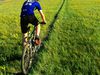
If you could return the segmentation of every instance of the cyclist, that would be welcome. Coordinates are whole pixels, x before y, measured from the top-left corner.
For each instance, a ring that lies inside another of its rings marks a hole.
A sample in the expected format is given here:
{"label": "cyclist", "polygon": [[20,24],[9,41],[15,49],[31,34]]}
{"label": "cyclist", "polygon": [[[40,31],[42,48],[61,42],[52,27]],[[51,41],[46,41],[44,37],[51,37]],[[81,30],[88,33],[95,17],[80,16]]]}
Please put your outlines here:
{"label": "cyclist", "polygon": [[23,48],[24,47],[27,41],[27,37],[28,33],[27,35],[28,28],[28,24],[30,23],[35,26],[36,31],[36,35],[35,42],[38,46],[41,42],[39,38],[40,30],[40,25],[38,20],[35,16],[34,11],[35,9],[39,9],[38,10],[40,14],[42,19],[42,23],[45,24],[46,22],[45,17],[42,11],[42,9],[39,2],[37,1],[39,0],[26,0],[23,4],[21,11],[21,15],[19,16],[21,17],[20,21],[21,25],[22,36],[23,42],[22,40],[23,44]]}

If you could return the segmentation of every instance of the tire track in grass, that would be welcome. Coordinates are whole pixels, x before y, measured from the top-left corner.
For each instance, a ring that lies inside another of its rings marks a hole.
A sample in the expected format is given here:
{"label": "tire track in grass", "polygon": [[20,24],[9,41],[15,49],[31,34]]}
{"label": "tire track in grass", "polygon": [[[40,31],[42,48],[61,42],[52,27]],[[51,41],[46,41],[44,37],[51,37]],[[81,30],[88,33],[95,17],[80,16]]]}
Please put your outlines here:
{"label": "tire track in grass", "polygon": [[48,28],[48,32],[46,36],[43,40],[44,41],[48,40],[50,35],[50,33],[53,29],[54,28],[54,24],[56,21],[61,10],[65,2],[65,0],[63,0],[61,5],[54,17],[54,18]]}
{"label": "tire track in grass", "polygon": [[[83,74],[85,75],[88,74],[92,75],[90,74],[96,75],[97,73],[96,71],[98,66],[99,65],[93,64],[97,62],[94,59],[94,57],[97,57],[99,60],[99,56],[97,56],[98,54],[96,53],[100,51],[96,51],[96,47],[100,48],[99,47],[97,42],[94,41],[99,41],[95,39],[97,38],[93,38],[93,36],[96,37],[93,34],[96,33],[93,27],[92,30],[90,26],[88,29],[85,25],[85,23],[83,19],[84,19],[83,17],[78,15],[78,13],[74,13],[77,11],[72,11],[72,10],[71,8],[69,12],[67,15],[66,13],[67,8],[64,13],[65,14],[66,14],[64,17],[62,17],[63,20],[61,21],[61,17],[59,21],[55,23],[55,28],[53,32],[50,34],[52,34],[50,38],[49,45],[47,45],[50,52],[51,48],[54,48],[51,52],[51,53],[56,55],[52,55],[55,57],[57,55],[55,53],[59,54],[58,55],[58,59],[60,66],[57,64],[58,67],[59,66],[62,71],[59,72],[63,74],[58,74],[61,75],[72,75],[70,74],[74,75]],[[53,68],[57,66],[56,65],[55,64]],[[97,24],[97,22],[95,19],[94,22],[95,20]],[[92,18],[88,19],[91,20],[91,19]],[[88,21],[87,21],[88,23],[90,22]],[[50,58],[48,55],[47,58],[49,57]],[[59,69],[60,68],[56,69],[59,70]],[[53,65],[55,62],[52,64]],[[84,13],[83,11],[82,13]],[[59,22],[60,20],[61,22]],[[56,42],[56,46],[55,44]],[[57,47],[55,48],[53,47]],[[52,60],[51,58],[50,60]],[[50,62],[49,64],[51,64]],[[60,26],[57,26],[58,25]],[[92,35],[92,38],[91,36]],[[90,38],[92,39],[89,39]],[[91,62],[92,61],[94,62]]]}

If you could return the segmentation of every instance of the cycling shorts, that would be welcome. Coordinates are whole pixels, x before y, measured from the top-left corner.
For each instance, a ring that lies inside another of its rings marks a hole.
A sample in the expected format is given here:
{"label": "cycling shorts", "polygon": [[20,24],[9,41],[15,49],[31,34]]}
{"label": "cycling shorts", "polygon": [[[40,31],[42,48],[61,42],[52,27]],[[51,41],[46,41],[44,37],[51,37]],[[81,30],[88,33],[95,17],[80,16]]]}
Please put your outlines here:
{"label": "cycling shorts", "polygon": [[21,16],[20,22],[21,28],[22,33],[26,33],[28,30],[28,25],[29,23],[35,26],[37,26],[39,22],[37,18],[36,19],[35,15],[28,15],[26,16]]}

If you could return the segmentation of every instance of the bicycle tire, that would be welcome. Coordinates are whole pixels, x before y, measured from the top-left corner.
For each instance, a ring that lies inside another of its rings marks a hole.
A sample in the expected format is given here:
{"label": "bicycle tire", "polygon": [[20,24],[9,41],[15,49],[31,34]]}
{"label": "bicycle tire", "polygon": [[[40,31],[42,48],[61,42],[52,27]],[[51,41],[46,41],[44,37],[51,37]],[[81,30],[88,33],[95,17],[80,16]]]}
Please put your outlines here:
{"label": "bicycle tire", "polygon": [[24,74],[28,74],[29,71],[31,67],[32,63],[32,61],[31,63],[32,59],[30,55],[31,55],[31,51],[29,47],[30,46],[26,46],[23,51],[22,53],[22,57],[21,64],[22,71]]}
{"label": "bicycle tire", "polygon": [[[32,66],[33,60],[36,52],[36,48],[37,46],[34,45],[34,47],[31,42],[32,39],[30,39],[29,46],[27,45],[25,47],[22,53],[21,68],[22,68],[22,71],[24,74],[28,74],[29,71],[29,72]],[[28,66],[27,66],[27,70],[24,64],[26,59],[27,59],[27,62],[26,62]],[[28,58],[25,58],[25,55],[27,55],[28,56]],[[26,54],[28,52],[28,54]],[[25,59],[24,58],[25,58]]]}

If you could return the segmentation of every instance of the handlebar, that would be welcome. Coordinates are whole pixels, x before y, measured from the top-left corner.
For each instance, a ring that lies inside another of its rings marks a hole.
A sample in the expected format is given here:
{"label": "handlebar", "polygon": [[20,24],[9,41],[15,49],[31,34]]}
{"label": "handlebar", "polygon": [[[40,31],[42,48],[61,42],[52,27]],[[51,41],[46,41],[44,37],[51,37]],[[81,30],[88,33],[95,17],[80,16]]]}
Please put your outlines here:
{"label": "handlebar", "polygon": [[46,22],[38,22],[41,24],[46,24]]}

